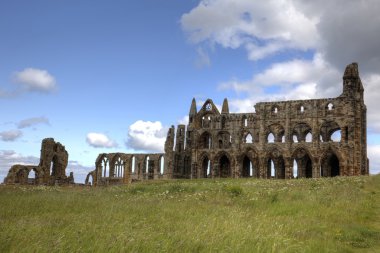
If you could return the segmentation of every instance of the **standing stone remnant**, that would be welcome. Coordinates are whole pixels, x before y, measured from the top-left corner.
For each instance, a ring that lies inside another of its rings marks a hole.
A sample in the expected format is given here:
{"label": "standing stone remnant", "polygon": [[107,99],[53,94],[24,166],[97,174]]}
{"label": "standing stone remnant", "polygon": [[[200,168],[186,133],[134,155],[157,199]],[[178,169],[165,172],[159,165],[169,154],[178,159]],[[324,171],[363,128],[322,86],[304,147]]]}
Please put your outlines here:
{"label": "standing stone remnant", "polygon": [[47,138],[42,140],[41,150],[40,161],[39,165],[23,165],[17,164],[12,166],[9,171],[7,176],[4,180],[4,184],[21,184],[44,185],[53,185],[74,184],[74,179],[72,172],[68,178],[66,175],[66,170],[68,163],[68,153],[63,145],[59,142],[55,142],[53,138]]}

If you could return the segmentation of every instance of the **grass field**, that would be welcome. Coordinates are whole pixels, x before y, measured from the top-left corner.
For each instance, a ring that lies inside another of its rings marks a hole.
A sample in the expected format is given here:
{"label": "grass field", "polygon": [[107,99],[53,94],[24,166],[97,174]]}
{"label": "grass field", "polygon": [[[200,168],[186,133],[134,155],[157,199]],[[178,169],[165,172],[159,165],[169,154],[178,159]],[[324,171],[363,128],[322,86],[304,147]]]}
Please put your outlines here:
{"label": "grass field", "polygon": [[132,185],[103,188],[61,187],[30,187],[0,186],[0,252],[380,252],[380,175],[368,177],[346,177],[315,179],[281,180],[236,179],[163,181],[136,183]]}

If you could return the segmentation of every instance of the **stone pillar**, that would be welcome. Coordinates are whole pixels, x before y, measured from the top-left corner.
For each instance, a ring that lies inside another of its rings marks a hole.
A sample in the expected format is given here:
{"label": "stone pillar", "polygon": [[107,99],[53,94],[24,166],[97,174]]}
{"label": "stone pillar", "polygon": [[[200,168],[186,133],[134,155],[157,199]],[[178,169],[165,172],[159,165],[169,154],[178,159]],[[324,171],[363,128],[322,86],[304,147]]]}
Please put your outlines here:
{"label": "stone pillar", "polygon": [[313,161],[312,166],[312,170],[313,178],[320,178],[321,176],[320,168],[321,164],[320,165],[319,159],[316,158],[316,159],[311,160]]}
{"label": "stone pillar", "polygon": [[292,159],[288,157],[284,159],[285,161],[285,179],[291,179],[293,175],[293,168]]}
{"label": "stone pillar", "polygon": [[241,162],[237,160],[236,160],[234,168],[234,173],[233,177],[236,178],[241,178],[242,176],[241,177],[242,162]]}

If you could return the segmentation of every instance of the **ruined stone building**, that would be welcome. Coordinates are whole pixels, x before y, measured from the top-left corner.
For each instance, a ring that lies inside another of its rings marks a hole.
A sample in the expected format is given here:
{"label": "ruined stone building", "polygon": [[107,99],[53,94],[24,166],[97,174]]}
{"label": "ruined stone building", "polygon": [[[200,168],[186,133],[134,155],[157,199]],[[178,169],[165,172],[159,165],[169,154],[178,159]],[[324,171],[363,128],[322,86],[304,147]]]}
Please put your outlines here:
{"label": "ruined stone building", "polygon": [[346,67],[343,77],[343,93],[335,98],[256,103],[254,112],[240,113],[230,113],[227,99],[224,100],[221,113],[209,98],[198,112],[195,99],[191,103],[188,126],[179,125],[175,131],[174,125],[169,129],[165,145],[165,154],[126,154],[122,153],[100,154],[95,163],[96,169],[87,176],[86,183],[91,182],[98,185],[126,183],[133,179],[138,180],[164,178],[210,178],[227,177],[236,178],[247,177],[283,179],[296,177],[300,178],[304,177],[309,178],[343,176],[365,175],[369,173],[367,154],[366,125],[366,108],[363,97],[364,90],[359,75],[357,63],[352,63]]}
{"label": "ruined stone building", "polygon": [[66,170],[68,163],[68,153],[63,145],[59,142],[55,142],[53,138],[47,138],[42,140],[41,149],[40,161],[39,165],[25,165],[17,164],[12,166],[9,171],[7,176],[4,180],[4,184],[20,184],[43,185],[53,185],[74,184],[74,179],[72,171],[69,177],[66,174]]}

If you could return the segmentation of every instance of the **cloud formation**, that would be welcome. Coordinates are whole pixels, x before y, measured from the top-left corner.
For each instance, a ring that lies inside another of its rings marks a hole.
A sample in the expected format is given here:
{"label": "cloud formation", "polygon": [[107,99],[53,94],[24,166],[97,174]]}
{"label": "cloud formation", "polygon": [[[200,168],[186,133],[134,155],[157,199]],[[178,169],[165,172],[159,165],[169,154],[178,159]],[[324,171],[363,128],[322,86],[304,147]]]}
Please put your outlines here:
{"label": "cloud formation", "polygon": [[93,133],[88,133],[86,137],[86,142],[91,146],[97,148],[113,148],[118,146],[117,143],[112,140],[107,136],[104,134],[100,133],[96,133],[92,132]]}
{"label": "cloud formation", "polygon": [[44,70],[33,68],[27,68],[19,72],[15,72],[13,77],[13,81],[18,84],[24,89],[28,91],[34,91],[48,93],[52,91],[56,88],[56,81],[54,77],[46,70]]}
{"label": "cloud formation", "polygon": [[163,152],[168,128],[162,126],[162,123],[158,121],[155,122],[138,120],[129,127],[128,133],[128,137],[125,143],[127,147],[135,150],[151,152]]}
{"label": "cloud formation", "polygon": [[1,140],[7,142],[11,142],[16,140],[22,136],[22,132],[19,130],[8,130],[10,131],[6,131],[0,132],[0,136]]}
{"label": "cloud formation", "polygon": [[210,42],[213,44],[218,44],[226,48],[232,48],[245,47],[248,52],[249,58],[253,60],[262,59],[277,52],[287,49],[296,49],[305,50],[315,48],[319,40],[317,29],[318,17],[313,17],[307,16],[291,1],[262,1],[242,0],[238,1],[226,0],[202,0],[197,7],[182,16],[181,23],[183,30],[188,33],[190,39],[193,43]]}
{"label": "cloud formation", "polygon": [[43,124],[50,125],[48,118],[44,117],[35,117],[26,119],[20,121],[17,125],[18,128],[21,129],[33,126],[39,124]]}
{"label": "cloud formation", "polygon": [[368,157],[370,161],[370,173],[373,174],[379,174],[380,172],[380,160],[378,159],[380,152],[380,145],[369,145],[367,150],[368,154]]}
{"label": "cloud formation", "polygon": [[[195,8],[182,16],[181,21],[182,28],[188,35],[191,42],[198,45],[219,45],[225,48],[242,48],[246,50],[248,60],[259,61],[269,58],[273,63],[266,69],[247,80],[229,80],[218,85],[221,90],[229,89],[249,95],[244,99],[230,99],[231,111],[243,112],[241,107],[234,107],[243,105],[243,109],[249,108],[258,101],[268,101],[288,99],[301,99],[338,96],[342,91],[342,78],[344,67],[352,62],[358,62],[361,76],[365,89],[365,101],[368,106],[368,126],[372,131],[380,132],[380,117],[370,108],[379,108],[380,100],[376,98],[375,85],[378,81],[380,65],[380,52],[378,48],[380,41],[380,20],[377,15],[380,11],[380,3],[376,0],[354,1],[346,1],[342,0],[332,1],[325,0],[319,1],[286,0],[282,1],[228,0],[203,0]],[[306,52],[313,57],[306,57],[298,52]],[[281,54],[286,57],[274,58]]]}
{"label": "cloud formation", "polygon": [[207,52],[201,47],[199,47],[198,46],[197,51],[198,56],[195,63],[197,67],[201,68],[203,67],[207,67],[211,65],[211,61]]}

